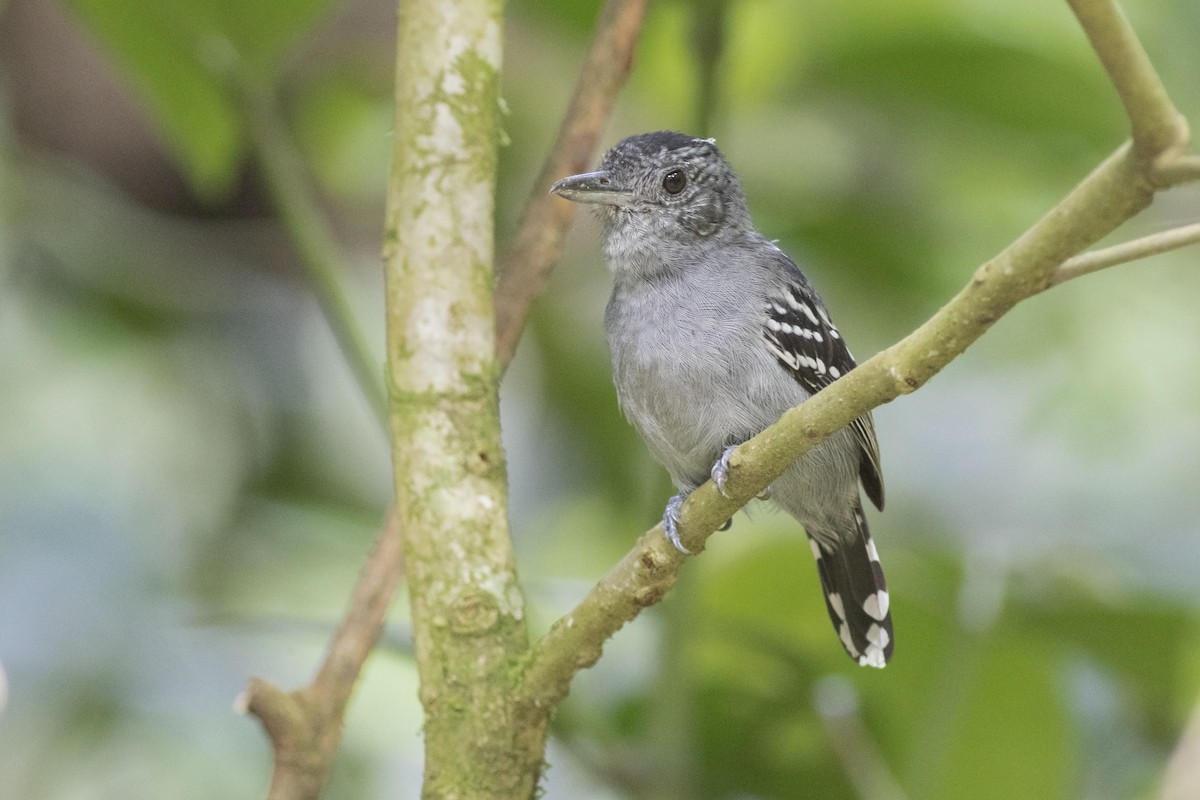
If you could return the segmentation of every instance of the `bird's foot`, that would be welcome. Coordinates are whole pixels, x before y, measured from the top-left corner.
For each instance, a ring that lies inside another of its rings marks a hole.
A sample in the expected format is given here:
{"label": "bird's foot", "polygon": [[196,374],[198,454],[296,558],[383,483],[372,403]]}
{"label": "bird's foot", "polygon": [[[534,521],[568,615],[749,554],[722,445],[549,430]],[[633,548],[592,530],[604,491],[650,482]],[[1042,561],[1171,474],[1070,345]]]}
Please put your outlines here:
{"label": "bird's foot", "polygon": [[693,554],[682,543],[678,530],[679,514],[680,508],[686,496],[682,494],[677,494],[670,498],[665,507],[662,524],[665,536],[672,545],[680,552],[689,555]]}
{"label": "bird's foot", "polygon": [[730,457],[738,445],[731,445],[725,449],[721,456],[714,464],[711,470],[711,477],[718,490],[723,496],[729,497],[725,490],[725,485],[729,477],[730,463]]}

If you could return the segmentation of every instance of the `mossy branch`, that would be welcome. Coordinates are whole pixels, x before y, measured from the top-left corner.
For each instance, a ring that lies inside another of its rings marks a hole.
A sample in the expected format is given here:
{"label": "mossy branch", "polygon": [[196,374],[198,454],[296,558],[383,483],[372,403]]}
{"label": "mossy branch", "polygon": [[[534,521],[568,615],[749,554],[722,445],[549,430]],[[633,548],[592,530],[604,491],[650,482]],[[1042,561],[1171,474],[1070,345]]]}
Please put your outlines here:
{"label": "mossy branch", "polygon": [[493,219],[499,120],[502,16],[500,0],[409,0],[399,3],[395,95],[396,114],[385,228],[385,259],[388,371],[396,504],[404,532],[404,552],[422,707],[425,756],[423,798],[529,798],[541,774],[548,716],[514,713],[510,678],[529,643],[522,591],[517,579],[507,522],[505,465],[499,430],[498,388],[500,371],[495,356],[493,298]]}

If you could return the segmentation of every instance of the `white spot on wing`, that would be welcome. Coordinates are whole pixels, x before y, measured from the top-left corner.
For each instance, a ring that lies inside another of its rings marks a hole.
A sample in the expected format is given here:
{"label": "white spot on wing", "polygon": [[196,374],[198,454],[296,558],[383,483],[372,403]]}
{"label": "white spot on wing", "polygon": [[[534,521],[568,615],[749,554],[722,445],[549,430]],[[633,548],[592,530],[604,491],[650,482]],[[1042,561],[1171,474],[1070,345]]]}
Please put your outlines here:
{"label": "white spot on wing", "polygon": [[818,325],[819,321],[809,304],[798,299],[794,294],[789,292],[786,300],[791,307],[805,315],[813,325]]}

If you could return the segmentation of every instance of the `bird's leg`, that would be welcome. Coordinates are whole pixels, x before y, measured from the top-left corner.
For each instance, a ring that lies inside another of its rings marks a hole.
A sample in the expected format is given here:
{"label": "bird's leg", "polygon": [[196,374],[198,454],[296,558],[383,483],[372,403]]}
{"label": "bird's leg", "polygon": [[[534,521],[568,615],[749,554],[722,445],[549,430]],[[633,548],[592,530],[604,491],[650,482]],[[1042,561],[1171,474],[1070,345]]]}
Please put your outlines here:
{"label": "bird's leg", "polygon": [[662,524],[665,536],[678,551],[688,555],[693,554],[682,543],[678,532],[679,512],[681,505],[686,498],[686,494],[676,494],[667,502],[664,512]]}
{"label": "bird's leg", "polygon": [[723,496],[729,497],[725,490],[725,485],[729,476],[730,465],[729,463],[731,455],[738,445],[731,445],[726,447],[721,456],[714,464],[711,470],[711,477],[718,490]]}
{"label": "bird's leg", "polygon": [[[724,488],[729,476],[730,466],[729,462],[733,451],[740,445],[729,445],[724,451],[718,461],[714,463],[711,472],[711,477],[722,496],[729,497]],[[771,495],[771,487],[769,486],[756,497],[760,500],[769,500]],[[727,530],[731,524],[731,520],[725,523],[719,530]]]}
{"label": "bird's leg", "polygon": [[[688,495],[678,494],[670,498],[664,511],[662,524],[665,536],[676,549],[685,554],[691,555],[694,554],[683,545],[678,531],[679,513],[682,504]],[[716,529],[721,531],[728,530],[732,523],[732,518]]]}

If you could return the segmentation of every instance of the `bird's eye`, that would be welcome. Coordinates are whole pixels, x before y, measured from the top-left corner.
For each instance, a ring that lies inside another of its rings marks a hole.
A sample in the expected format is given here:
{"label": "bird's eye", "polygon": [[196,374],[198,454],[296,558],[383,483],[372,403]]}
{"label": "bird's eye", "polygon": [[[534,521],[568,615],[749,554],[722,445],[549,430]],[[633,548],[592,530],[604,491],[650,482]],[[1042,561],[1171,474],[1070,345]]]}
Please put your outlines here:
{"label": "bird's eye", "polygon": [[673,195],[681,192],[685,186],[687,181],[685,173],[681,170],[672,170],[664,175],[662,185],[666,192]]}

